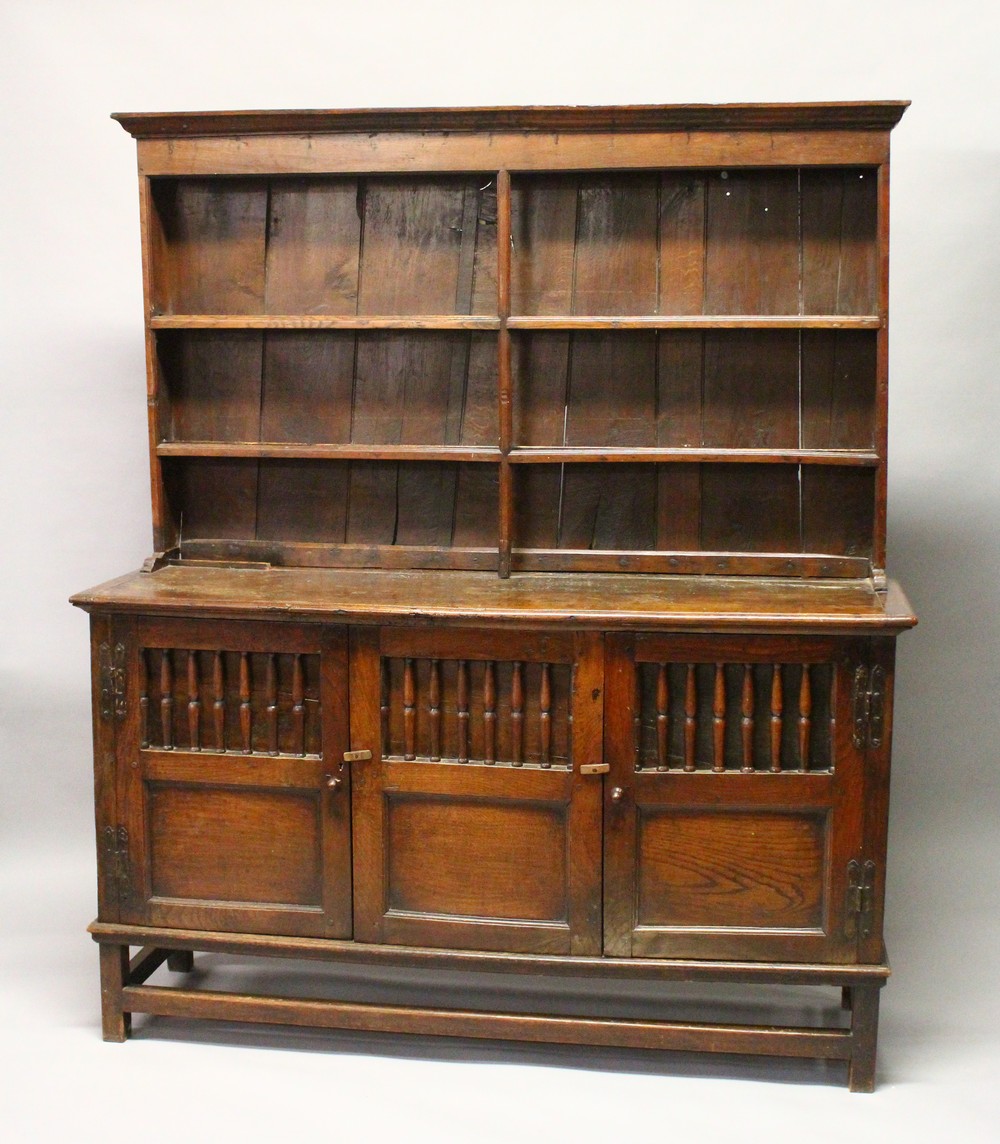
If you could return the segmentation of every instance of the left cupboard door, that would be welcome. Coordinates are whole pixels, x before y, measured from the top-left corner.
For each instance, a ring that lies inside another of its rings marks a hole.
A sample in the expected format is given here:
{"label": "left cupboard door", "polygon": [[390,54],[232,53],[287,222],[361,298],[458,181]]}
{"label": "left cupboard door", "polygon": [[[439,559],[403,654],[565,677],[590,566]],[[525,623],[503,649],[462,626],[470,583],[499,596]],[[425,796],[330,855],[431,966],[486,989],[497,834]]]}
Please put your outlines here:
{"label": "left cupboard door", "polygon": [[119,895],[121,920],[137,924],[277,935],[351,937],[352,924],[350,816],[350,774],[343,765],[348,723],[347,629],[285,623],[137,618],[116,620],[116,644],[124,648],[122,690],[116,730]]}

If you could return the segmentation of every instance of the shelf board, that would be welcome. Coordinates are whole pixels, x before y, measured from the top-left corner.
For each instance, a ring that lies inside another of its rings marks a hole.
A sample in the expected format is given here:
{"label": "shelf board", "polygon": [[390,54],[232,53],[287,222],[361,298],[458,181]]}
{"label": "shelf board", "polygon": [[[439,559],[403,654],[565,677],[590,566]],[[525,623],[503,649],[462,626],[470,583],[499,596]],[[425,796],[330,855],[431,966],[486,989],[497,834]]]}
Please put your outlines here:
{"label": "shelf board", "polygon": [[[878,453],[862,450],[749,449],[696,447],[666,448],[576,446],[514,447],[508,455],[512,464],[609,463],[714,463],[812,464],[834,466],[875,467],[879,464]],[[165,441],[156,446],[157,456],[164,457],[402,461],[497,463],[503,458],[500,448],[486,446],[394,444],[178,441]]]}
{"label": "shelf board", "polygon": [[157,456],[165,457],[338,460],[473,462],[500,462],[500,448],[485,446],[395,444],[238,442],[200,441],[166,441],[156,445]]}
{"label": "shelf board", "polygon": [[618,316],[532,315],[511,316],[507,323],[509,329],[516,330],[633,329],[833,329],[876,330],[882,327],[882,318],[877,315],[702,315],[622,315]]}
{"label": "shelf board", "polygon": [[197,314],[162,314],[150,316],[149,327],[154,330],[189,329],[304,329],[357,331],[390,329],[419,330],[499,330],[501,321],[497,316],[479,315],[332,315]]}
{"label": "shelf board", "polygon": [[[834,329],[877,330],[883,325],[879,315],[598,315],[517,315],[506,320],[510,330],[622,330],[663,329]],[[358,331],[363,330],[471,330],[492,331],[501,329],[500,317],[485,315],[361,315],[162,314],[150,316],[149,323],[152,330],[193,329],[303,329]]]}
{"label": "shelf board", "polygon": [[723,462],[728,463],[805,464],[874,467],[879,464],[879,455],[872,451],[860,450],[756,449],[690,447],[676,448],[610,448],[578,446],[513,448],[508,459],[516,464],[606,463],[675,463]]}

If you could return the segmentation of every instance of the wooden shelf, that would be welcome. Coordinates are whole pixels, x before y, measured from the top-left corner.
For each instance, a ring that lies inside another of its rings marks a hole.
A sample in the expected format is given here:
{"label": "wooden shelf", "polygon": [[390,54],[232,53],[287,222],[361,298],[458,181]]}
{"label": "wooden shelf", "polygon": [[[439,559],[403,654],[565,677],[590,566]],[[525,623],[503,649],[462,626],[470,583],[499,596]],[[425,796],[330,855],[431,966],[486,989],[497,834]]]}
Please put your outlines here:
{"label": "wooden shelf", "polygon": [[514,464],[549,464],[593,462],[630,463],[695,463],[706,462],[786,464],[812,464],[869,467],[876,467],[879,462],[878,454],[872,451],[844,450],[706,448],[700,446],[677,448],[648,448],[634,447],[612,448],[576,446],[513,448],[508,457]]}
{"label": "wooden shelf", "polygon": [[501,455],[499,448],[484,446],[394,444],[241,442],[197,441],[166,441],[156,445],[156,454],[161,457],[233,458],[284,459],[403,461],[456,462],[499,462]]}
{"label": "wooden shelf", "polygon": [[511,316],[506,323],[509,329],[518,330],[689,329],[830,329],[876,330],[882,327],[882,319],[877,315],[710,315],[622,315],[618,316],[534,315]]}
{"label": "wooden shelf", "polygon": [[305,329],[359,331],[364,330],[460,330],[481,331],[498,330],[501,323],[499,317],[484,315],[345,315],[185,314],[159,314],[149,317],[150,328],[154,330],[241,329]]}
{"label": "wooden shelf", "polygon": [[[552,446],[548,447],[515,447],[507,454],[512,464],[615,463],[713,463],[806,464],[861,467],[877,467],[879,455],[873,451],[788,449],[784,450],[693,447],[663,448],[576,446]],[[498,463],[504,456],[499,448],[486,446],[395,444],[186,441],[166,441],[156,444],[156,455],[162,457],[279,459],[406,461],[482,463]]]}
{"label": "wooden shelf", "polygon": [[[512,330],[760,329],[831,329],[876,330],[882,327],[882,319],[877,315],[600,315],[520,315],[507,318],[507,327]],[[230,329],[405,330],[454,330],[490,331],[502,328],[500,317],[481,315],[301,315],[173,314],[150,316],[150,326],[153,330]]]}

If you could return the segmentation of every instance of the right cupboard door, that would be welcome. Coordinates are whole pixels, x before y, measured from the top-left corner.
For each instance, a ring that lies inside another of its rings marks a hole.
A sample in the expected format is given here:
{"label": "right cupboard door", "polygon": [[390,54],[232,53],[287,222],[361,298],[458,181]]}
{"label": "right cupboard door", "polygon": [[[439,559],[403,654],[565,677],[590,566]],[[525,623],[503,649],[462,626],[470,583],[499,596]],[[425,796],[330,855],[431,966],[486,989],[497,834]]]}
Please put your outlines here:
{"label": "right cupboard door", "polygon": [[867,641],[819,637],[616,635],[607,636],[605,756],[612,768],[605,787],[606,836],[604,920],[606,953],[620,956],[848,963],[856,959],[855,927],[846,915],[849,862],[862,854],[864,752],[854,744],[851,695],[854,670],[863,659]]}

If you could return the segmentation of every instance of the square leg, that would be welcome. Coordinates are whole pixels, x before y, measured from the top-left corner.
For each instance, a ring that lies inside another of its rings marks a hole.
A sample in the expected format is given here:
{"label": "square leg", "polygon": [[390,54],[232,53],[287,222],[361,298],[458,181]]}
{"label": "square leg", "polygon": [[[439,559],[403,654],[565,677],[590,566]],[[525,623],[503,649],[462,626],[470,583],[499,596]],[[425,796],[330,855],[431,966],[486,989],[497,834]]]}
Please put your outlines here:
{"label": "square leg", "polygon": [[853,1092],[873,1092],[875,1085],[880,985],[854,985],[851,990],[852,1012],[851,1032],[852,1044],[848,1078],[849,1089]]}
{"label": "square leg", "polygon": [[122,1010],[122,991],[129,975],[129,949],[128,945],[106,944],[99,945],[100,964],[103,1040],[113,1042],[123,1042],[128,1038],[131,1028],[131,1015]]}

